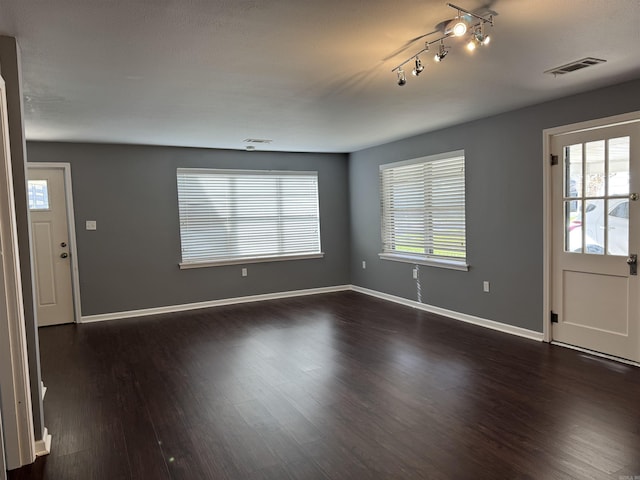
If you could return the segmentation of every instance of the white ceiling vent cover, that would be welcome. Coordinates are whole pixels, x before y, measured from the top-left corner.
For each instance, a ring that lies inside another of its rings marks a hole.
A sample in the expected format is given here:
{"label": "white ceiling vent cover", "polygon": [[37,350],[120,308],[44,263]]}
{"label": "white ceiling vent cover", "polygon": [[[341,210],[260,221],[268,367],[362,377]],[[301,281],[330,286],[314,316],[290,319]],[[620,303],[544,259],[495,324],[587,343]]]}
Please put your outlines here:
{"label": "white ceiling vent cover", "polygon": [[553,74],[554,76],[567,74],[578,70],[602,63],[606,62],[606,60],[594,58],[595,57],[587,57],[580,60],[575,61],[568,64],[551,69],[544,72],[548,74]]}

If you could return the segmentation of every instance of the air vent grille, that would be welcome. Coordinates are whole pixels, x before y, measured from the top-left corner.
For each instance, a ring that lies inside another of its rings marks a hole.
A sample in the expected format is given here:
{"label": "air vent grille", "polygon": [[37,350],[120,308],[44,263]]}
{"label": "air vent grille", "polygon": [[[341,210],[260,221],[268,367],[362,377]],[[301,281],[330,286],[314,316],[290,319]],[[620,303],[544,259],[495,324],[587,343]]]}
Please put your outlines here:
{"label": "air vent grille", "polygon": [[545,71],[544,73],[556,75],[562,75],[595,65],[606,62],[606,60],[594,58],[595,57],[587,57],[580,60],[575,61],[568,64],[564,65]]}
{"label": "air vent grille", "polygon": [[248,138],[244,140],[244,143],[259,144],[268,144],[272,143],[273,140],[269,139],[260,139]]}

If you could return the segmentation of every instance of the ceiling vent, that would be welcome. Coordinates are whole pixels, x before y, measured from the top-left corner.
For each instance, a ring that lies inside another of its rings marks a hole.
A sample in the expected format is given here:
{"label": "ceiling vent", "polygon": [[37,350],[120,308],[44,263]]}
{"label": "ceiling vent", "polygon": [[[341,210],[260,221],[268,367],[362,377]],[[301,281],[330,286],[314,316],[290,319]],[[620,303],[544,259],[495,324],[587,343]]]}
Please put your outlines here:
{"label": "ceiling vent", "polygon": [[269,139],[260,139],[248,138],[244,140],[244,143],[257,144],[268,144],[272,143],[273,140]]}
{"label": "ceiling vent", "polygon": [[544,73],[551,74],[555,76],[562,75],[595,65],[606,62],[606,60],[591,57],[587,57],[580,60],[575,61],[568,64],[545,71]]}

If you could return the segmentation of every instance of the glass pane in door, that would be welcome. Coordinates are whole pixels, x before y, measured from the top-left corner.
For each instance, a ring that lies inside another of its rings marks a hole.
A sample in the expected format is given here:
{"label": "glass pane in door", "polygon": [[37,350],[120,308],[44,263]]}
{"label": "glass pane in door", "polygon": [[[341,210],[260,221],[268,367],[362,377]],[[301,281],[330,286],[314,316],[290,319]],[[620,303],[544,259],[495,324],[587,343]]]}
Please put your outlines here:
{"label": "glass pane in door", "polygon": [[592,141],[585,144],[585,197],[593,197],[606,195],[605,188],[605,140]]}
{"label": "glass pane in door", "polygon": [[609,165],[608,192],[608,196],[619,195],[629,195],[629,175],[630,137],[626,137],[614,138],[608,140]]}

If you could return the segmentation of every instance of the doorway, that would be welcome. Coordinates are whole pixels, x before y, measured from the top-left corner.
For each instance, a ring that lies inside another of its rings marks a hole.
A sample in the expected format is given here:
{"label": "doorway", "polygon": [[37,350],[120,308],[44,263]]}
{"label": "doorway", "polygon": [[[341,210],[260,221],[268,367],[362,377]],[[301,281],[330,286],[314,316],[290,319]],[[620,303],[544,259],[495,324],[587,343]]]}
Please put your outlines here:
{"label": "doorway", "polygon": [[39,327],[77,322],[80,316],[77,257],[75,245],[75,233],[71,186],[70,165],[62,163],[50,164],[28,164],[28,194],[31,228],[31,236],[34,253],[34,275],[36,291],[36,307]]}
{"label": "doorway", "polygon": [[546,333],[549,340],[634,362],[640,362],[640,282],[638,278],[638,256],[640,250],[640,119],[640,114],[634,118],[617,118],[566,127],[544,132],[551,165],[546,177],[548,190],[547,223],[550,232],[547,239],[549,254],[548,282],[549,322]]}

